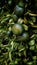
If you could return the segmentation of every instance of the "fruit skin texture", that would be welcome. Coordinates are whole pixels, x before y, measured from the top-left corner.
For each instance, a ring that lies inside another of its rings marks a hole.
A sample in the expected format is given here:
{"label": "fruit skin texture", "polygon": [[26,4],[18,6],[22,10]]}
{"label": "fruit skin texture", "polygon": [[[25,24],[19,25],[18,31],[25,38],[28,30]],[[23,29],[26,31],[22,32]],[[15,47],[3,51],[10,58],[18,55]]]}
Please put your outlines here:
{"label": "fruit skin texture", "polygon": [[18,35],[22,33],[23,32],[23,28],[21,24],[14,24],[12,28],[12,30],[13,34]]}
{"label": "fruit skin texture", "polygon": [[29,35],[26,31],[25,34],[24,32],[22,36],[24,40],[28,40],[29,36]]}
{"label": "fruit skin texture", "polygon": [[9,36],[10,38],[13,34],[12,31],[7,31],[8,38]]}
{"label": "fruit skin texture", "polygon": [[16,40],[17,41],[27,41],[29,38],[29,34],[26,32],[25,32],[21,35],[23,36],[18,36]]}
{"label": "fruit skin texture", "polygon": [[24,8],[22,8],[17,5],[16,4],[15,11],[14,13],[18,16],[21,16],[22,15],[24,10],[22,9]]}

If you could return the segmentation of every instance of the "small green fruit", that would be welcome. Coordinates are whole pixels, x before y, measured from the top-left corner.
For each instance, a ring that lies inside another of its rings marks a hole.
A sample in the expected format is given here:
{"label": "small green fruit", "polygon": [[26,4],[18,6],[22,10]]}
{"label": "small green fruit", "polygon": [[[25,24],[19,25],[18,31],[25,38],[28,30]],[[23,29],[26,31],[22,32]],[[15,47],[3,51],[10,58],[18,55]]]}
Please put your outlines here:
{"label": "small green fruit", "polygon": [[23,32],[23,28],[21,24],[14,24],[12,28],[12,32],[17,35],[21,34]]}
{"label": "small green fruit", "polygon": [[20,7],[17,5],[16,4],[15,11],[14,13],[18,16],[21,16],[23,13],[24,9]]}

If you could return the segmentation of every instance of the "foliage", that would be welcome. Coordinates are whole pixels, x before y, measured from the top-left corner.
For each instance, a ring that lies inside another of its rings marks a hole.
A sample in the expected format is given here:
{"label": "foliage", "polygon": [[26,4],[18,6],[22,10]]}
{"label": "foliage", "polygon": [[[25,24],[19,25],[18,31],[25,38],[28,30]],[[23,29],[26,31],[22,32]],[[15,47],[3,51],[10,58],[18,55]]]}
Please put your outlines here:
{"label": "foliage", "polygon": [[32,1],[34,0],[0,0],[0,65],[37,65],[37,0]]}

